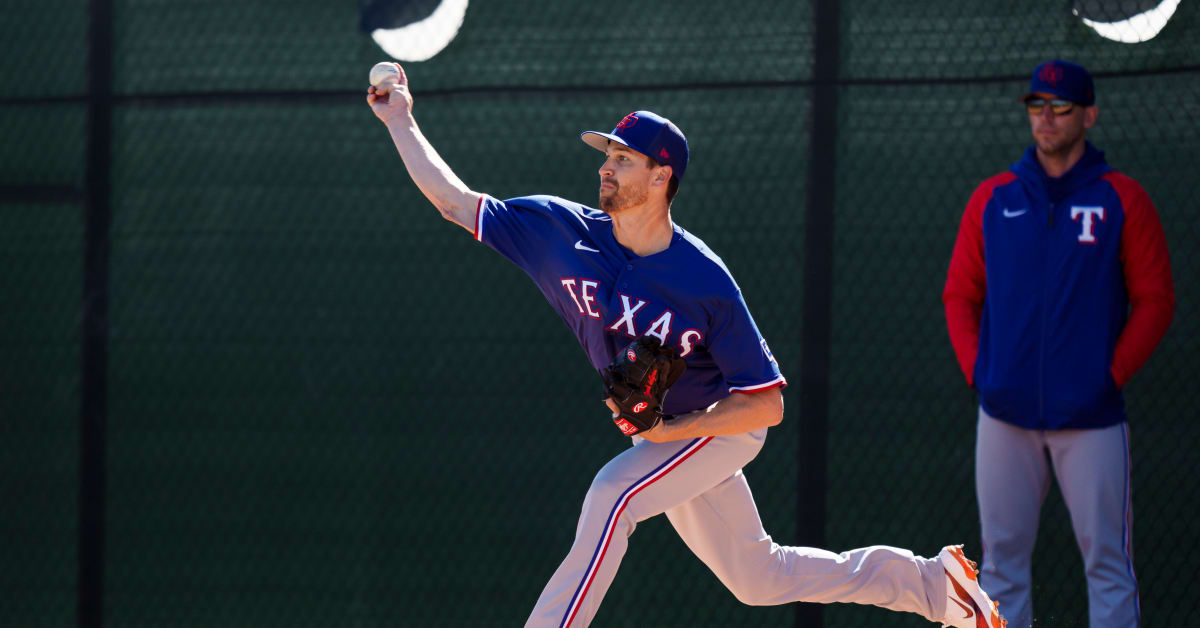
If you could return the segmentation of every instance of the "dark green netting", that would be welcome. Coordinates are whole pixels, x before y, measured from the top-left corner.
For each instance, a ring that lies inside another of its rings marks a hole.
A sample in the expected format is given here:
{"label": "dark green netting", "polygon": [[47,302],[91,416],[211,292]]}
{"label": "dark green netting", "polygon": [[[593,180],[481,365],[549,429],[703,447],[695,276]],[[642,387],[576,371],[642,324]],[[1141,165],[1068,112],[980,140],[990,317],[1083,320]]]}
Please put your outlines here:
{"label": "dark green netting", "polygon": [[[385,132],[361,100],[368,68],[386,56],[359,26],[359,3],[123,0],[114,3],[112,170],[104,619],[110,626],[519,626],[571,541],[581,501],[594,471],[624,446],[597,399],[597,379],[570,335],[523,274],[438,215],[411,183]],[[974,396],[963,382],[946,334],[940,295],[959,219],[974,185],[1017,159],[1029,139],[1018,97],[1033,66],[1052,55],[1080,61],[1096,72],[1100,123],[1091,136],[1115,166],[1142,182],[1158,206],[1171,252],[1179,307],[1166,340],[1128,388],[1134,465],[1135,547],[1145,626],[1187,624],[1196,593],[1197,414],[1193,403],[1199,332],[1195,153],[1200,152],[1200,6],[1184,2],[1158,38],[1136,46],[1103,40],[1070,14],[1070,2],[841,2],[836,150],[809,154],[815,26],[809,2],[600,4],[473,2],[459,37],[431,61],[407,64],[422,130],[468,185],[498,197],[546,193],[594,203],[600,155],[576,139],[582,129],[610,129],[626,112],[644,107],[670,116],[690,137],[693,162],[672,214],[728,262],[789,381],[787,418],[746,471],[768,532],[785,544],[798,534],[797,476],[812,464],[799,458],[806,199],[810,186],[835,185],[826,538],[830,550],[885,542],[929,556],[951,541],[980,552],[973,484]],[[87,2],[7,4],[0,12],[0,299],[0,504],[1,626],[67,626],[76,621],[84,208],[36,188],[81,190],[86,166]],[[659,518],[642,523],[596,621],[597,626],[792,626],[795,609],[741,606]],[[1048,500],[1034,566],[1036,613],[1044,626],[1086,626],[1085,579],[1058,490]],[[929,625],[916,616],[835,604],[824,611],[829,628]],[[808,181],[812,160],[834,160],[832,181]]]}
{"label": "dark green netting", "polygon": [[5,143],[0,152],[0,185],[23,186],[79,186],[84,178],[85,127],[86,115],[85,107],[76,103],[54,102],[46,104],[5,106],[0,121],[0,135]]}
{"label": "dark green netting", "polygon": [[78,428],[80,372],[79,307],[81,297],[82,213],[76,204],[7,204],[0,208],[0,326],[0,473],[0,500],[4,505],[0,523],[0,609],[0,623],[16,626],[65,626],[73,624],[75,593],[79,443]]}
{"label": "dark green netting", "polygon": [[[76,96],[87,92],[87,69],[88,3],[84,0],[8,0],[0,6],[0,98],[56,98]],[[3,118],[8,119],[10,112],[6,106]]]}

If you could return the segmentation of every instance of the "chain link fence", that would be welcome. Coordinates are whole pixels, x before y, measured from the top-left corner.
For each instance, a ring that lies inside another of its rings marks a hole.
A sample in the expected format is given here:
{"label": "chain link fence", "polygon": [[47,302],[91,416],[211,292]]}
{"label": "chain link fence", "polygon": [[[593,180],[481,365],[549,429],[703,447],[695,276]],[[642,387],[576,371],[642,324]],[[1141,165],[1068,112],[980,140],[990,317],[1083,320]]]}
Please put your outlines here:
{"label": "chain link fence", "polygon": [[[566,330],[522,273],[439,217],[411,183],[382,128],[362,101],[367,69],[385,56],[359,25],[366,3],[114,0],[106,393],[103,619],[106,626],[510,626],[520,624],[570,544],[584,492],[597,468],[627,445],[606,420],[594,373]],[[811,469],[796,453],[805,418],[799,415],[806,195],[809,186],[835,186],[826,545],[835,551],[882,542],[930,555],[951,541],[980,553],[973,480],[974,396],[961,379],[946,332],[940,297],[959,219],[974,185],[1017,160],[1030,138],[1017,100],[1034,65],[1053,56],[1080,61],[1096,75],[1101,121],[1091,136],[1115,167],[1140,180],[1156,203],[1171,249],[1178,304],[1172,330],[1127,390],[1134,462],[1135,555],[1145,625],[1183,625],[1194,612],[1198,433],[1192,398],[1200,325],[1195,315],[1200,186],[1191,157],[1200,147],[1200,5],[1182,3],[1159,37],[1133,46],[1102,39],[1060,2],[946,2],[861,0],[841,3],[836,150],[815,156],[809,149],[815,28],[809,2],[588,4],[530,0],[471,3],[458,38],[430,61],[406,64],[422,129],[467,185],[501,198],[545,192],[593,204],[599,162],[576,134],[610,127],[631,109],[661,111],[687,133],[694,158],[673,215],[727,261],[788,379],[788,416],[746,471],[768,532],[785,545],[796,537],[797,477]],[[77,621],[79,544],[82,354],[86,189],[88,2],[10,2],[0,9],[0,352],[0,566],[0,626],[67,626]],[[595,626],[791,626],[795,607],[743,607],[690,552],[662,517],[641,524]],[[1043,626],[1087,626],[1085,580],[1065,509],[1055,491],[1047,502],[1034,565],[1035,613]],[[929,625],[916,616],[834,604],[823,613],[828,628]],[[813,159],[835,161],[834,181],[806,180]]]}

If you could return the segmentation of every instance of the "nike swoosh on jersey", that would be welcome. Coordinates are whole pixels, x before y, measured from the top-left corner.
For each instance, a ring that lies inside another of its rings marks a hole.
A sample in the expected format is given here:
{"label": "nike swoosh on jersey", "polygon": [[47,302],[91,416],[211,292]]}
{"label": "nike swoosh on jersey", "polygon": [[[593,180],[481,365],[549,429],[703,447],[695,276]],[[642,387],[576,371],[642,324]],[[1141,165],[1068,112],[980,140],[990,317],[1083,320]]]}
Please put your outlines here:
{"label": "nike swoosh on jersey", "polygon": [[1004,216],[1007,218],[1011,218],[1023,215],[1028,211],[1028,208],[1012,211],[1006,208],[1003,211]]}
{"label": "nike swoosh on jersey", "polygon": [[601,252],[597,249],[592,248],[587,246],[582,243],[582,240],[578,240],[575,244],[575,249],[585,251],[591,252],[598,253]]}

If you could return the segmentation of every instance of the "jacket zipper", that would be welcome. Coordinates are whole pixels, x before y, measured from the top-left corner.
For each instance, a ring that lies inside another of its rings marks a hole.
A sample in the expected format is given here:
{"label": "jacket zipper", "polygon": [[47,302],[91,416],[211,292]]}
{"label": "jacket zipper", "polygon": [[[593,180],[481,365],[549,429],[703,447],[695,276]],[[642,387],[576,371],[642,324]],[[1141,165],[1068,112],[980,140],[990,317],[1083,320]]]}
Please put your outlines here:
{"label": "jacket zipper", "polygon": [[1052,266],[1051,257],[1053,246],[1053,233],[1055,206],[1052,201],[1048,203],[1048,229],[1046,233],[1043,280],[1041,337],[1039,351],[1039,371],[1038,386],[1039,408],[1039,424],[1043,430],[1046,425],[1045,398],[1046,383],[1045,378],[1045,362],[1047,347],[1048,314],[1050,307],[1050,301],[1048,293]]}

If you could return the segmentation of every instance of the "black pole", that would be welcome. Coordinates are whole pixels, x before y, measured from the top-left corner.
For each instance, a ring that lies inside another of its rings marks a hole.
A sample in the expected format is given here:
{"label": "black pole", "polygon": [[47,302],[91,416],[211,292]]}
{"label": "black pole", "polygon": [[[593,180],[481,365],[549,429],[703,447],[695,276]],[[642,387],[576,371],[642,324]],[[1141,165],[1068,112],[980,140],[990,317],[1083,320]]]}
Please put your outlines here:
{"label": "black pole", "polygon": [[81,455],[80,464],[77,623],[80,628],[99,628],[103,623],[105,510],[106,477],[105,472],[106,428],[107,419],[108,309],[111,208],[110,160],[112,139],[112,0],[90,0],[87,158],[85,190],[85,245],[82,305],[82,338]]}
{"label": "black pole", "polygon": [[[840,35],[840,16],[838,0],[814,0],[815,46],[806,213],[804,264],[804,284],[799,441],[798,446],[798,541],[802,546],[825,547],[827,460],[827,431],[829,415],[829,384],[832,299],[837,127],[837,101]],[[805,603],[796,605],[796,627],[801,628],[820,628],[824,625],[822,605]]]}

